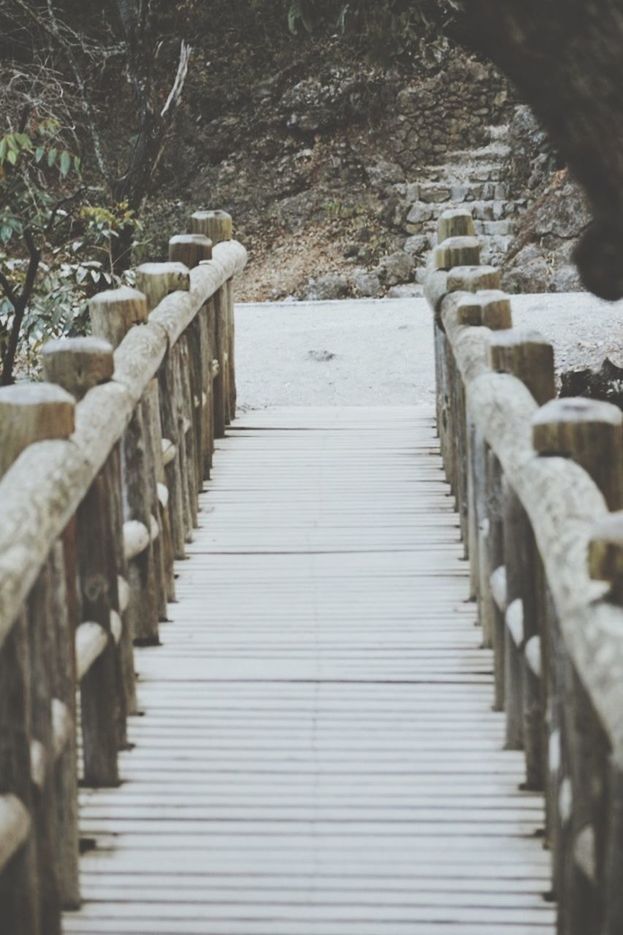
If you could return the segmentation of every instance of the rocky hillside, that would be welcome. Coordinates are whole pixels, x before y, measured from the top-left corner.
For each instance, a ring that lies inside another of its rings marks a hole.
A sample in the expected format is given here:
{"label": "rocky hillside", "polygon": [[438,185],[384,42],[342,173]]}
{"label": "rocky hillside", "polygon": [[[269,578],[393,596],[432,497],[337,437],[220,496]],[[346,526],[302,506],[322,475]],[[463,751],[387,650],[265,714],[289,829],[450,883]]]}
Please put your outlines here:
{"label": "rocky hillside", "polygon": [[511,292],[566,292],[582,290],[581,284],[572,257],[574,247],[591,217],[583,195],[577,185],[558,161],[528,108],[521,106],[516,108],[508,129],[509,153],[504,169],[504,174],[511,196],[526,198],[529,208],[520,218],[515,229],[515,234],[504,262],[504,287]]}
{"label": "rocky hillside", "polygon": [[167,162],[164,194],[150,205],[146,228],[149,251],[164,254],[168,232],[183,229],[189,212],[202,205],[220,205],[234,214],[239,236],[250,246],[252,259],[239,292],[247,300],[412,294],[430,245],[437,215],[449,200],[471,203],[490,253],[500,256],[509,247],[509,219],[522,206],[519,198],[510,203],[501,168],[508,151],[502,138],[513,107],[506,84],[491,68],[454,49],[438,64],[383,65],[366,62],[339,38],[318,41],[293,39],[273,48],[270,60],[239,40],[228,59],[208,45],[197,53],[178,144]]}
{"label": "rocky hillside", "polygon": [[165,186],[149,208],[146,226],[147,253],[165,255],[167,234],[185,228],[188,214],[198,206],[220,205],[233,213],[239,235],[250,248],[252,260],[239,290],[245,300],[305,299],[418,294],[423,265],[432,243],[438,215],[448,203],[469,205],[485,243],[484,258],[503,264],[508,291],[564,291],[580,288],[570,254],[588,216],[579,192],[556,163],[527,109],[516,105],[505,81],[490,67],[457,49],[448,49],[439,62],[370,62],[340,37],[322,39],[271,32],[260,41],[223,19],[218,30],[205,29],[199,33],[178,139],[165,166]]}

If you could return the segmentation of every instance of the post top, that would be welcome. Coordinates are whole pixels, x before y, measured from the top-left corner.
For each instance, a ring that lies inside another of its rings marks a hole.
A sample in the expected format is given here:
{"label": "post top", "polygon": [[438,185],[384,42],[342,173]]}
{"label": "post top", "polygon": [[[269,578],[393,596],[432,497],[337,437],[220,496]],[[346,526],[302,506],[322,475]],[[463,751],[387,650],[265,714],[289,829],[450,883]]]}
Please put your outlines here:
{"label": "post top", "polygon": [[623,426],[623,414],[619,408],[611,403],[579,397],[554,399],[544,405],[534,416],[532,421],[533,427],[538,428],[557,424],[578,425],[599,423],[619,427]]}
{"label": "post top", "polygon": [[456,266],[477,265],[480,258],[480,242],[476,236],[452,236],[442,241],[433,251],[433,269],[449,270]]}
{"label": "post top", "polygon": [[113,349],[109,342],[102,338],[94,336],[78,336],[76,337],[65,337],[48,341],[42,348],[42,355],[44,358],[61,353],[81,354],[86,356],[91,355],[113,355]]}
{"label": "post top", "polygon": [[77,337],[50,341],[43,347],[42,356],[46,378],[52,383],[56,383],[76,397],[81,398],[93,387],[110,380],[114,372],[113,348],[108,341],[96,337]]}
{"label": "post top", "polygon": [[498,289],[482,289],[477,291],[477,297],[482,304],[485,305],[504,302],[510,304],[510,296],[502,290]]}
{"label": "post top", "polygon": [[454,267],[449,271],[447,285],[448,291],[462,291],[475,292],[485,289],[498,289],[502,281],[500,271],[491,266],[465,265]]}
{"label": "post top", "polygon": [[36,383],[18,383],[10,386],[0,387],[0,409],[5,411],[25,407],[43,409],[47,407],[67,406],[73,410],[75,402],[72,396],[58,385],[46,382]]}
{"label": "post top", "polygon": [[494,347],[503,347],[512,348],[523,345],[546,345],[551,346],[551,343],[536,329],[528,327],[516,327],[514,328],[501,330],[496,332],[491,336],[490,345]]}
{"label": "post top", "polygon": [[145,302],[145,295],[137,289],[125,285],[117,288],[98,293],[91,298],[89,302],[90,307],[101,305],[119,305]]}
{"label": "post top", "polygon": [[590,577],[594,580],[614,582],[623,578],[623,512],[619,511],[610,514],[596,523],[589,542],[588,561]]}
{"label": "post top", "polygon": [[[207,247],[212,247],[212,242],[206,235],[198,233],[187,233],[172,236],[169,240],[169,245],[184,244],[195,244]],[[184,265],[175,260],[170,262],[178,262],[178,265]]]}
{"label": "post top", "polygon": [[222,220],[231,220],[232,218],[231,214],[221,209],[199,209],[192,214],[192,218],[199,220],[217,219]]}
{"label": "post top", "polygon": [[462,295],[457,304],[457,313],[459,322],[463,325],[477,327],[482,325],[482,303],[476,293]]}
{"label": "post top", "polygon": [[46,440],[61,440],[69,438],[75,427],[75,402],[73,397],[59,386],[49,383],[23,383],[0,388],[0,433],[2,437],[2,444],[0,448],[0,477],[7,471],[23,450],[34,443]]}
{"label": "post top", "polygon": [[147,262],[140,265],[136,268],[136,273],[146,276],[177,275],[182,278],[189,275],[190,271],[188,267],[183,263],[178,261],[164,261],[162,262]]}

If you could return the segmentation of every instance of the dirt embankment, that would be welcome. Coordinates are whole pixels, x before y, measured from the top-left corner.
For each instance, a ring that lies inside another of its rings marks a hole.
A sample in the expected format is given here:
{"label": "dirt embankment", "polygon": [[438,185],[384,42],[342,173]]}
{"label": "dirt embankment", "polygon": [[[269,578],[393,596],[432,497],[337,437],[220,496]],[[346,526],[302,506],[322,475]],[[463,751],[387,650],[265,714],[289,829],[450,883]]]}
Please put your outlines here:
{"label": "dirt embankment", "polygon": [[408,217],[418,197],[416,188],[422,167],[442,162],[450,150],[486,143],[486,127],[504,121],[509,101],[505,83],[489,68],[455,49],[436,65],[371,62],[341,37],[325,38],[295,37],[276,32],[260,37],[215,18],[211,28],[199,30],[178,138],[167,156],[163,189],[148,207],[145,232],[150,254],[164,255],[168,234],[185,229],[188,213],[200,206],[221,206],[234,214],[238,235],[250,249],[251,262],[240,288],[240,297],[252,301],[290,297],[326,299],[350,296],[382,296],[413,283],[414,272],[430,244],[412,237]]}

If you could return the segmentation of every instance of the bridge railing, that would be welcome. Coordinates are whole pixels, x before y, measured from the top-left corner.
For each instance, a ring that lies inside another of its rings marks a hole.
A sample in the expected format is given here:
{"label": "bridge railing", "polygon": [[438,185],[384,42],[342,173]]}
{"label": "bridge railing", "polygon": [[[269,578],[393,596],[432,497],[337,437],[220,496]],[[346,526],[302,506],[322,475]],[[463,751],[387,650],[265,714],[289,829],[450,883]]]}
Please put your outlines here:
{"label": "bridge railing", "polygon": [[561,935],[618,935],[623,929],[623,512],[623,422],[619,408],[588,399],[555,399],[554,351],[537,331],[513,327],[510,297],[500,291],[500,271],[481,265],[479,246],[468,211],[447,211],[440,220],[439,243],[432,257],[426,289],[434,314],[438,428],[447,474],[455,495],[471,570],[472,596],[478,600],[484,644],[493,648],[495,664],[494,707],[505,711],[507,748],[525,751],[525,789],[544,791],[546,806],[545,845],[552,851],[552,897],[557,900]]}
{"label": "bridge railing", "polygon": [[124,287],[98,295],[89,303],[93,337],[50,342],[42,352],[46,383],[20,384],[0,391],[0,928],[11,935],[52,935],[60,931],[60,910],[79,906],[78,775],[85,786],[105,787],[119,784],[118,753],[127,746],[126,716],[137,712],[133,646],[159,644],[159,624],[167,618],[167,603],[175,599],[174,559],[182,559],[197,522],[198,496],[212,463],[214,438],[222,437],[236,409],[232,279],[246,264],[246,250],[232,238],[231,218],[225,212],[198,212],[192,217],[191,234],[171,238],[168,263],[146,264],[136,270],[136,289]]}

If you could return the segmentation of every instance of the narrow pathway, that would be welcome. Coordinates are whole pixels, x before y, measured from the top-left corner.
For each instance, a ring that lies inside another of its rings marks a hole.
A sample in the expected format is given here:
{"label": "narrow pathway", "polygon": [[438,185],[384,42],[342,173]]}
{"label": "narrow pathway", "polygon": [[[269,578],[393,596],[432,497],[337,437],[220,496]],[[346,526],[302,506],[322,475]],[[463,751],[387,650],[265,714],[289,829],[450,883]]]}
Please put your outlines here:
{"label": "narrow pathway", "polygon": [[270,409],[241,417],[220,451],[189,560],[179,566],[179,601],[163,631],[163,647],[139,652],[141,717],[133,720],[131,738],[136,748],[122,757],[124,783],[119,790],[84,792],[82,831],[98,843],[82,860],[84,908],[66,916],[65,931],[77,935],[518,935],[552,935],[553,911],[541,898],[548,885],[548,858],[534,834],[542,823],[541,799],[519,791],[522,755],[503,751],[503,719],[491,711],[491,655],[480,647],[457,524],[441,467],[429,408]]}

